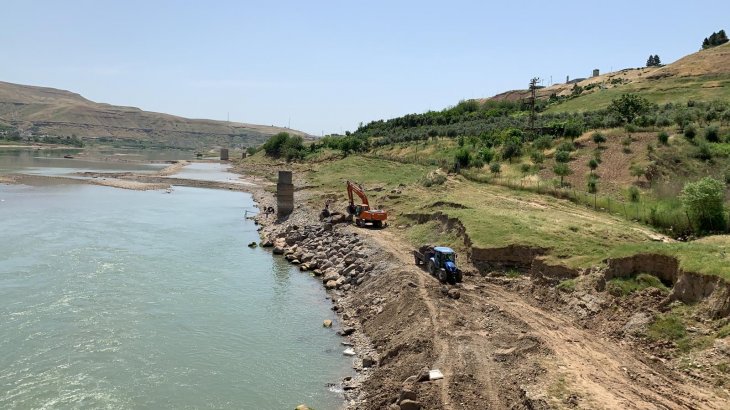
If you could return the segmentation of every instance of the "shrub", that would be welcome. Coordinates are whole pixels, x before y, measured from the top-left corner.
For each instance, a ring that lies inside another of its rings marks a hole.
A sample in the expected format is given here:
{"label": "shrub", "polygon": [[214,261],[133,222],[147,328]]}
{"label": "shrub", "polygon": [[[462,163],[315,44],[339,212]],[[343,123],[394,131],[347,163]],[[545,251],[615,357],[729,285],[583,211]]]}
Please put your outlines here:
{"label": "shrub", "polygon": [[559,163],[566,163],[570,161],[570,153],[567,151],[557,151],[555,154],[555,161]]}
{"label": "shrub", "polygon": [[690,182],[686,183],[680,194],[680,198],[690,218],[697,229],[702,232],[724,231],[727,225],[724,212],[724,184],[720,181],[710,177],[706,177],[696,182]]}
{"label": "shrub", "polygon": [[283,157],[288,161],[296,159],[300,159],[304,157],[304,149],[302,136],[291,136],[285,132],[281,132],[271,137],[263,146],[263,148],[267,156],[275,157],[276,158]]}
{"label": "shrub", "polygon": [[668,133],[665,131],[663,131],[659,133],[657,137],[659,141],[662,145],[668,145],[668,141],[669,137]]}
{"label": "shrub", "polygon": [[684,135],[687,140],[692,141],[695,139],[697,130],[695,126],[690,124],[691,125],[687,125],[684,129]]}
{"label": "shrub", "polygon": [[531,154],[531,160],[536,164],[540,164],[544,162],[544,155],[542,152],[538,151],[533,151]]}
{"label": "shrub", "polygon": [[455,157],[455,162],[462,168],[468,168],[472,159],[471,154],[467,149],[463,148],[461,148],[456,152]]}
{"label": "shrub", "polygon": [[553,168],[554,173],[560,177],[560,185],[562,188],[563,184],[563,181],[564,177],[569,175],[573,172],[572,171],[568,165],[564,163],[556,163],[554,167]]}
{"label": "shrub", "polygon": [[475,158],[470,161],[469,167],[480,169],[484,166],[485,162],[480,158]]}
{"label": "shrub", "polygon": [[695,157],[702,160],[707,161],[711,160],[713,156],[712,153],[712,149],[708,143],[702,140],[697,146],[697,150],[694,154]]}
{"label": "shrub", "polygon": [[598,181],[595,177],[595,175],[591,175],[588,179],[587,184],[587,188],[588,192],[594,194],[598,192]]}
{"label": "shrub", "polygon": [[565,141],[561,143],[557,146],[557,151],[564,151],[571,152],[575,150],[575,146],[574,144],[570,142]]}
{"label": "shrub", "polygon": [[598,147],[600,147],[601,143],[607,142],[606,141],[606,137],[602,134],[598,132],[595,132],[592,136],[593,141],[597,144]]}
{"label": "shrub", "polygon": [[530,173],[531,170],[531,166],[529,164],[525,163],[523,163],[522,165],[521,163],[520,169],[523,174],[527,174]]}
{"label": "shrub", "polygon": [[708,127],[705,131],[705,139],[709,142],[715,143],[720,142],[719,133],[719,131],[717,127]]}
{"label": "shrub", "polygon": [[501,163],[495,162],[490,165],[490,169],[491,173],[495,174],[499,174],[501,172],[501,168],[500,164]]}
{"label": "shrub", "polygon": [[592,174],[594,170],[596,170],[599,164],[597,160],[594,158],[593,158],[588,161],[588,166],[590,169]]}
{"label": "shrub", "polygon": [[542,150],[548,149],[552,147],[552,138],[549,136],[541,136],[539,137],[533,141],[533,147],[537,149]]}
{"label": "shrub", "polygon": [[429,187],[435,185],[442,185],[447,179],[446,175],[438,172],[432,172],[427,175],[421,180],[421,184],[426,187]]}
{"label": "shrub", "polygon": [[495,154],[493,149],[489,148],[483,148],[483,149],[479,151],[479,158],[486,163],[491,163],[494,158]]}
{"label": "shrub", "polygon": [[640,193],[639,189],[635,186],[634,187],[633,185],[629,187],[628,192],[628,198],[631,202],[635,203],[639,202],[640,198]]}

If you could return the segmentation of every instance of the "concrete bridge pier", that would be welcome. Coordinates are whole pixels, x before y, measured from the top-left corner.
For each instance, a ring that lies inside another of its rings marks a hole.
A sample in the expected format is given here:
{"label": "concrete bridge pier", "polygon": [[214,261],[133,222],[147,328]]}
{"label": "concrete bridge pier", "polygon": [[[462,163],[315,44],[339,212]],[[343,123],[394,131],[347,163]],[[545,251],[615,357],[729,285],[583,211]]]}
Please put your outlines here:
{"label": "concrete bridge pier", "polygon": [[287,216],[294,210],[294,186],[292,182],[292,171],[279,171],[278,175],[277,192],[277,217],[280,218]]}

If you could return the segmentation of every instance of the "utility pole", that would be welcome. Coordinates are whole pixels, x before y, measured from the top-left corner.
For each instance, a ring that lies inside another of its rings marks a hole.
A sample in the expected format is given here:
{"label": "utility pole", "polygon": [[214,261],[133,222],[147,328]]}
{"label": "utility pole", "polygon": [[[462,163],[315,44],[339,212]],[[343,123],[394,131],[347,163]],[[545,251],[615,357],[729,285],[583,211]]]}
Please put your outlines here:
{"label": "utility pole", "polygon": [[529,102],[531,110],[529,121],[529,125],[530,129],[534,131],[535,127],[536,113],[536,96],[537,84],[540,80],[539,78],[535,77],[530,80],[529,86],[530,92],[530,97]]}

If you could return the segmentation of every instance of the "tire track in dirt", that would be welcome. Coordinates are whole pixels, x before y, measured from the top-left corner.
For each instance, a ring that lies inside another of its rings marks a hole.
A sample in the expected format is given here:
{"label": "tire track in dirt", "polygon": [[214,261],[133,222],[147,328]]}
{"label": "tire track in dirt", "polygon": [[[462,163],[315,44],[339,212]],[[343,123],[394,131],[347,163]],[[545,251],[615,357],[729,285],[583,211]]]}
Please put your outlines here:
{"label": "tire track in dirt", "polygon": [[441,369],[445,377],[439,385],[442,408],[451,409],[460,404],[455,399],[461,392],[452,390],[456,375],[472,372],[481,383],[482,392],[480,396],[487,408],[508,408],[496,387],[504,381],[499,378],[505,374],[491,358],[497,348],[488,335],[478,331],[454,330],[453,316],[476,316],[483,306],[497,306],[504,315],[495,325],[507,329],[525,327],[549,349],[548,360],[531,358],[546,367],[547,373],[543,378],[547,385],[568,374],[571,383],[569,388],[579,395],[580,403],[593,408],[669,409],[730,409],[730,402],[714,393],[708,386],[703,386],[667,369],[657,370],[641,361],[629,348],[576,327],[569,316],[544,310],[529,303],[519,295],[479,277],[466,277],[461,300],[454,303],[444,301],[438,294],[441,285],[435,278],[413,265],[412,249],[392,232],[383,230],[375,231],[360,229],[358,233],[369,238],[405,268],[416,273],[420,297],[427,306],[437,361],[433,364]]}

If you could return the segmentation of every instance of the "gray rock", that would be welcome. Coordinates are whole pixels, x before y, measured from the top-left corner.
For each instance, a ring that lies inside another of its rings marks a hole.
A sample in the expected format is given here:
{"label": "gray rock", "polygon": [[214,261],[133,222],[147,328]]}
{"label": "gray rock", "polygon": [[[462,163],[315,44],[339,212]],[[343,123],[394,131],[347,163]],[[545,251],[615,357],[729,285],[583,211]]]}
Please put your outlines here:
{"label": "gray rock", "polygon": [[273,251],[273,254],[280,255],[284,254],[284,249],[280,247],[274,247]]}
{"label": "gray rock", "polygon": [[645,312],[638,312],[631,316],[629,320],[622,329],[623,333],[627,335],[639,335],[644,333],[653,319],[651,315]]}
{"label": "gray rock", "polygon": [[332,280],[325,282],[325,287],[328,289],[335,289],[337,286],[337,282],[333,280]]}
{"label": "gray rock", "polygon": [[421,382],[430,380],[430,373],[429,375],[430,370],[428,368],[424,367],[419,372],[416,376],[416,381]]}
{"label": "gray rock", "polygon": [[419,402],[412,400],[407,400],[400,401],[399,405],[401,409],[402,410],[420,410],[422,406]]}
{"label": "gray rock", "polygon": [[362,365],[367,368],[369,367],[373,367],[377,362],[370,356],[364,356],[362,360]]}
{"label": "gray rock", "polygon": [[459,299],[460,297],[460,293],[458,289],[450,289],[447,294],[449,298],[455,299]]}

